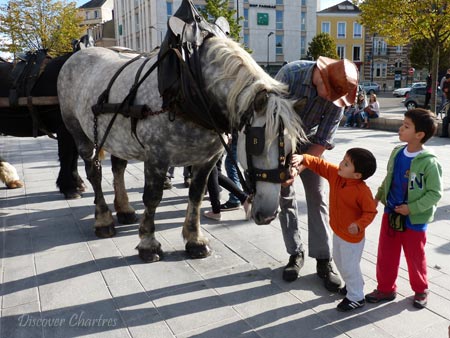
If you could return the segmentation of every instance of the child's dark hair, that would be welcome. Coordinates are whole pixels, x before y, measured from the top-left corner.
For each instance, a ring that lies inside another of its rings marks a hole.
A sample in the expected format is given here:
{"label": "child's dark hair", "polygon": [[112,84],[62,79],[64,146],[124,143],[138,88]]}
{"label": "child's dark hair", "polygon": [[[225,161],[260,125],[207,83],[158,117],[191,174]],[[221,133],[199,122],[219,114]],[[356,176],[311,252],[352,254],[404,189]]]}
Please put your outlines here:
{"label": "child's dark hair", "polygon": [[415,127],[415,132],[424,132],[425,134],[423,138],[419,141],[423,144],[431,138],[436,133],[437,129],[437,122],[434,113],[428,110],[420,108],[416,108],[408,111],[403,115],[411,119]]}
{"label": "child's dark hair", "polygon": [[364,180],[370,177],[375,173],[377,166],[376,160],[373,154],[369,151],[365,149],[361,148],[352,148],[347,150],[346,154],[349,156],[355,168],[355,172],[362,175],[361,179]]}

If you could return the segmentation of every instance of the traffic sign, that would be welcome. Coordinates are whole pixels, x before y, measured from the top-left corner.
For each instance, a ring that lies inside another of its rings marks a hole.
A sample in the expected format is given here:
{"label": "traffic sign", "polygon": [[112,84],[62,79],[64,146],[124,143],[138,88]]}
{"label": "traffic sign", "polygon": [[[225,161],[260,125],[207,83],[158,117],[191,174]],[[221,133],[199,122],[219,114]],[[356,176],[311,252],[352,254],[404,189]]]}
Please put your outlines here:
{"label": "traffic sign", "polygon": [[409,72],[410,75],[413,75],[415,71],[415,69],[411,67],[408,72]]}

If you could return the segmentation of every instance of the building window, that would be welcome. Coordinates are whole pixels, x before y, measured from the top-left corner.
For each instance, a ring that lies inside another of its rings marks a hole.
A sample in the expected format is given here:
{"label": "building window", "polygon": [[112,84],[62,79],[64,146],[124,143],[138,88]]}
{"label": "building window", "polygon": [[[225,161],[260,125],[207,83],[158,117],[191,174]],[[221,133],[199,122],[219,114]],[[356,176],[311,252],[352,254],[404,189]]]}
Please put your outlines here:
{"label": "building window", "polygon": [[330,34],[330,22],[322,22],[321,27],[321,32],[324,33]]}
{"label": "building window", "polygon": [[302,6],[306,6],[306,0],[301,0],[301,4]]}
{"label": "building window", "polygon": [[344,59],[345,57],[345,46],[339,45],[337,47],[337,53],[340,59]]}
{"label": "building window", "polygon": [[276,35],[276,55],[282,55],[283,53],[283,36],[281,35]]}
{"label": "building window", "polygon": [[399,45],[397,46],[396,47],[396,53],[398,54],[402,54],[403,50],[403,46]]}
{"label": "building window", "polygon": [[85,20],[89,20],[89,12],[85,12]]}
{"label": "building window", "polygon": [[283,2],[285,1],[281,0],[276,0],[276,5],[283,5]]}
{"label": "building window", "polygon": [[362,25],[358,23],[355,22],[353,25],[353,37],[356,38],[361,38],[362,36]]}
{"label": "building window", "polygon": [[283,11],[276,11],[276,29],[278,30],[282,30],[283,28]]}
{"label": "building window", "polygon": [[361,61],[361,46],[353,46],[353,61]]}
{"label": "building window", "polygon": [[387,43],[382,39],[384,38],[378,38],[374,37],[374,55],[387,55]]}
{"label": "building window", "polygon": [[346,23],[344,22],[338,22],[337,27],[337,37],[340,38],[345,38],[346,36]]}
{"label": "building window", "polygon": [[166,2],[167,8],[167,14],[168,20],[173,14],[173,3],[171,2]]}
{"label": "building window", "polygon": [[248,28],[247,29],[249,28],[248,19],[248,8],[244,8],[244,28]]}
{"label": "building window", "polygon": [[306,54],[306,38],[305,40],[304,38],[300,40],[300,50],[301,48],[300,53],[303,58]]}
{"label": "building window", "polygon": [[243,39],[244,46],[247,48],[249,48],[249,36],[248,34],[244,34]]}
{"label": "building window", "polygon": [[94,12],[94,19],[98,19],[99,17],[98,11],[96,9]]}
{"label": "building window", "polygon": [[374,66],[374,77],[381,78],[385,78],[387,73],[387,64],[385,63],[375,63]]}
{"label": "building window", "polygon": [[306,31],[306,12],[303,12],[302,10],[301,15],[301,28],[300,26],[301,31]]}

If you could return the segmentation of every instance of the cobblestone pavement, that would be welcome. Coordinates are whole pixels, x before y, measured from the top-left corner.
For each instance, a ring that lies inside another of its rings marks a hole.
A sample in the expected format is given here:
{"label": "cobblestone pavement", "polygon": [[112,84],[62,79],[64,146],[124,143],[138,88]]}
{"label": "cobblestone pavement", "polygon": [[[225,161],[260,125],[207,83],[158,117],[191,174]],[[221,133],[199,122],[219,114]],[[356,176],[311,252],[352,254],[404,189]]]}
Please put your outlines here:
{"label": "cobblestone pavement", "polygon": [[[0,154],[15,166],[26,183],[24,188],[13,190],[0,187],[0,260],[1,305],[0,338],[23,337],[149,337],[153,338],[172,337],[243,337],[318,338],[338,337],[365,338],[398,337],[422,338],[426,337],[447,338],[450,319],[450,140],[435,137],[428,144],[438,155],[444,167],[445,194],[439,205],[435,221],[429,226],[427,252],[430,287],[429,306],[419,311],[412,306],[412,292],[409,285],[406,264],[403,257],[398,282],[398,296],[394,301],[377,305],[370,304],[351,313],[337,312],[336,306],[342,297],[326,291],[315,273],[315,260],[307,258],[299,279],[291,284],[281,280],[282,269],[289,259],[284,247],[278,220],[264,227],[245,221],[243,210],[225,212],[220,223],[202,218],[202,228],[211,242],[213,254],[205,259],[193,260],[186,257],[181,232],[187,201],[187,189],[183,187],[182,169],[177,167],[173,189],[166,191],[157,213],[157,236],[165,251],[164,261],[145,265],[140,261],[134,248],[138,242],[137,224],[117,226],[117,235],[110,239],[97,239],[93,231],[93,193],[90,187],[81,199],[66,201],[56,188],[55,182],[59,166],[55,141],[47,138],[16,138],[0,136]],[[396,133],[378,130],[340,129],[337,133],[335,149],[327,152],[327,158],[334,162],[340,161],[346,149],[356,146],[368,148],[377,156],[379,170],[367,182],[374,191],[386,173],[386,164],[390,151],[399,142]],[[365,293],[375,288],[375,265],[382,206],[376,219],[368,228],[365,248],[361,264],[365,280]],[[142,215],[143,163],[133,161],[127,168],[126,181],[132,206]],[[113,205],[112,178],[109,161],[105,161],[103,185],[107,202]],[[302,232],[307,239],[306,208],[302,187],[296,182]],[[211,207],[205,197],[202,210]],[[79,161],[79,171],[84,174],[83,164]],[[223,201],[228,197],[223,191]]]}

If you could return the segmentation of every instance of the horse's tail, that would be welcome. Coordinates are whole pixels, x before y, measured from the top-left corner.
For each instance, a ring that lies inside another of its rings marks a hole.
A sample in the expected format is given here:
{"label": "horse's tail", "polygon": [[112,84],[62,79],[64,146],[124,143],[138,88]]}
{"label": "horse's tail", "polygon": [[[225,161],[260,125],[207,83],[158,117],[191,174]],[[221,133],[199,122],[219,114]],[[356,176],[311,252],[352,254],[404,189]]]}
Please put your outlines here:
{"label": "horse's tail", "polygon": [[0,159],[0,182],[1,181],[10,189],[20,188],[23,187],[23,182],[20,180],[16,170],[14,166],[13,166],[9,163],[5,161],[1,161],[3,159]]}

